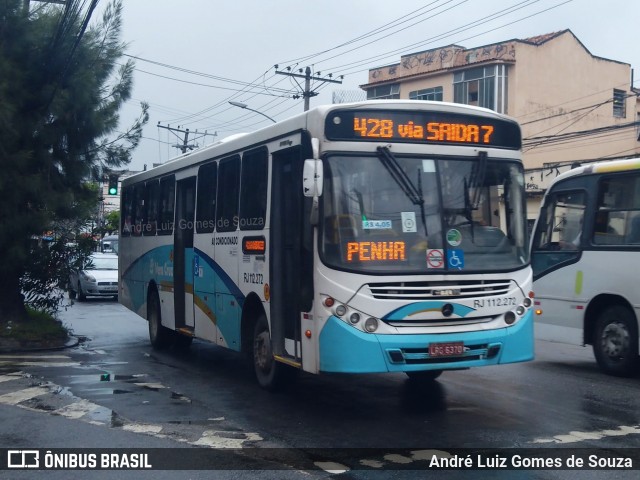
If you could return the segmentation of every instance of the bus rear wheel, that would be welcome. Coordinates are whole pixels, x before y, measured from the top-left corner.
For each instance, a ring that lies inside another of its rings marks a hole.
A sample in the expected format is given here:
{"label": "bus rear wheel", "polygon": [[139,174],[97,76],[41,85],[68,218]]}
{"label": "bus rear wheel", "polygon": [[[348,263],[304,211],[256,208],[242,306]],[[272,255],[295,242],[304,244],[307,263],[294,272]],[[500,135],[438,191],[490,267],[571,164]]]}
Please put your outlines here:
{"label": "bus rear wheel", "polygon": [[426,370],[422,371],[413,371],[405,372],[409,379],[413,381],[419,381],[424,382],[429,381],[433,381],[439,377],[443,372],[442,370]]}
{"label": "bus rear wheel", "polygon": [[596,328],[596,334],[593,344],[594,355],[601,370],[608,374],[616,376],[629,376],[634,374],[638,365],[638,332],[636,320],[632,312],[626,307],[619,305],[615,305],[604,310],[597,319]]}
{"label": "bus rear wheel", "polygon": [[254,331],[252,355],[255,375],[259,385],[267,390],[273,391],[281,389],[290,377],[290,373],[293,369],[275,360],[273,352],[268,323],[265,316],[261,315],[257,320]]}
{"label": "bus rear wheel", "polygon": [[148,322],[150,343],[154,349],[159,350],[165,349],[171,345],[173,338],[172,331],[161,325],[161,314],[159,298],[156,292],[153,292],[149,297],[147,307],[147,316]]}

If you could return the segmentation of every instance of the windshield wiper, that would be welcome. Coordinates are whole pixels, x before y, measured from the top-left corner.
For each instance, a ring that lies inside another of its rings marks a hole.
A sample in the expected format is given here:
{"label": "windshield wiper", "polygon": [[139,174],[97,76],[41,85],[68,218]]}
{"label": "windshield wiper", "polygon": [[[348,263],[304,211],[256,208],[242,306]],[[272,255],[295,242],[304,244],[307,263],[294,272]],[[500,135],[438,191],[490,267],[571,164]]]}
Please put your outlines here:
{"label": "windshield wiper", "polygon": [[388,147],[384,146],[377,147],[378,157],[383,165],[397,184],[414,205],[420,205],[421,217],[425,231],[425,235],[428,236],[425,215],[424,198],[422,188],[421,176],[418,168],[418,187],[416,187],[409,177],[399,164],[397,160]]}
{"label": "windshield wiper", "polygon": [[[483,151],[478,153],[478,162],[474,164],[471,170],[470,178],[468,182],[466,176],[464,178],[464,215],[470,227],[470,231],[472,242],[474,244],[474,224],[472,214],[473,211],[478,209],[481,197],[481,188],[484,184],[487,167],[487,153]],[[473,200],[471,199],[470,190],[473,189]]]}
{"label": "windshield wiper", "polygon": [[475,243],[474,234],[474,226],[472,214],[474,208],[471,203],[470,199],[469,188],[466,177],[464,179],[464,194],[465,212],[465,216],[470,226],[470,231],[472,243]]}

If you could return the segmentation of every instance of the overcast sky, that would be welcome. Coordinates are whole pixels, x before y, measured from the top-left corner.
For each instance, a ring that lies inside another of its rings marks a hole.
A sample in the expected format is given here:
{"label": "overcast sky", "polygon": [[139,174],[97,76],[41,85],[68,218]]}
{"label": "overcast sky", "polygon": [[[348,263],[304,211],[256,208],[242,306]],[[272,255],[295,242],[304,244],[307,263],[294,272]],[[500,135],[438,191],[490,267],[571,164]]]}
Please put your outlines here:
{"label": "overcast sky", "polygon": [[[640,2],[633,0],[462,0],[385,1],[369,0],[247,0],[225,1],[201,0],[124,0],[123,40],[128,43],[127,54],[137,57],[133,98],[121,113],[121,126],[129,125],[138,114],[140,100],[150,103],[150,120],[130,168],[136,170],[162,162],[180,153],[173,145],[183,141],[157,124],[218,135],[197,138],[196,143],[201,146],[235,133],[251,131],[271,123],[264,117],[228,104],[229,100],[239,101],[278,120],[303,111],[303,101],[290,98],[301,90],[291,77],[276,74],[274,64],[283,70],[290,66],[295,71],[310,66],[314,73],[324,76],[331,73],[334,79],[344,76],[341,84],[313,84],[319,95],[311,99],[311,107],[332,102],[333,91],[358,91],[358,86],[367,82],[368,69],[398,62],[401,55],[453,44],[471,48],[516,38],[520,39],[569,28],[593,55],[628,63],[636,70],[635,86],[640,88],[640,52],[638,37]],[[102,0],[102,9],[109,1]]]}

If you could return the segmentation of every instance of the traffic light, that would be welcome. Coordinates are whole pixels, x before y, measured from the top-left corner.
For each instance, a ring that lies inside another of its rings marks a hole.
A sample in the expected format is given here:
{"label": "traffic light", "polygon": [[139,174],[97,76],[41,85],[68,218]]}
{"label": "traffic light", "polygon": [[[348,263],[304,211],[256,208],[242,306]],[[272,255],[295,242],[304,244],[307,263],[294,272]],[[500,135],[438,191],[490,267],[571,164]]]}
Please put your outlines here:
{"label": "traffic light", "polygon": [[118,180],[119,180],[117,175],[109,175],[108,182],[108,194],[111,195],[117,195],[118,193]]}

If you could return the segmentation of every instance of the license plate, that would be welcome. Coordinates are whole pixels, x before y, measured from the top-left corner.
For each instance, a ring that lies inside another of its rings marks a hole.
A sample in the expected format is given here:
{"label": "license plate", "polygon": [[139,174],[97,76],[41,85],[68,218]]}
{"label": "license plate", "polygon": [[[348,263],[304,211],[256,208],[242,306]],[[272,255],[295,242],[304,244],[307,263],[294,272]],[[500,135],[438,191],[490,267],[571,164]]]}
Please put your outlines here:
{"label": "license plate", "polygon": [[450,342],[446,343],[433,343],[429,345],[429,357],[439,357],[458,356],[464,354],[464,346],[463,342]]}

